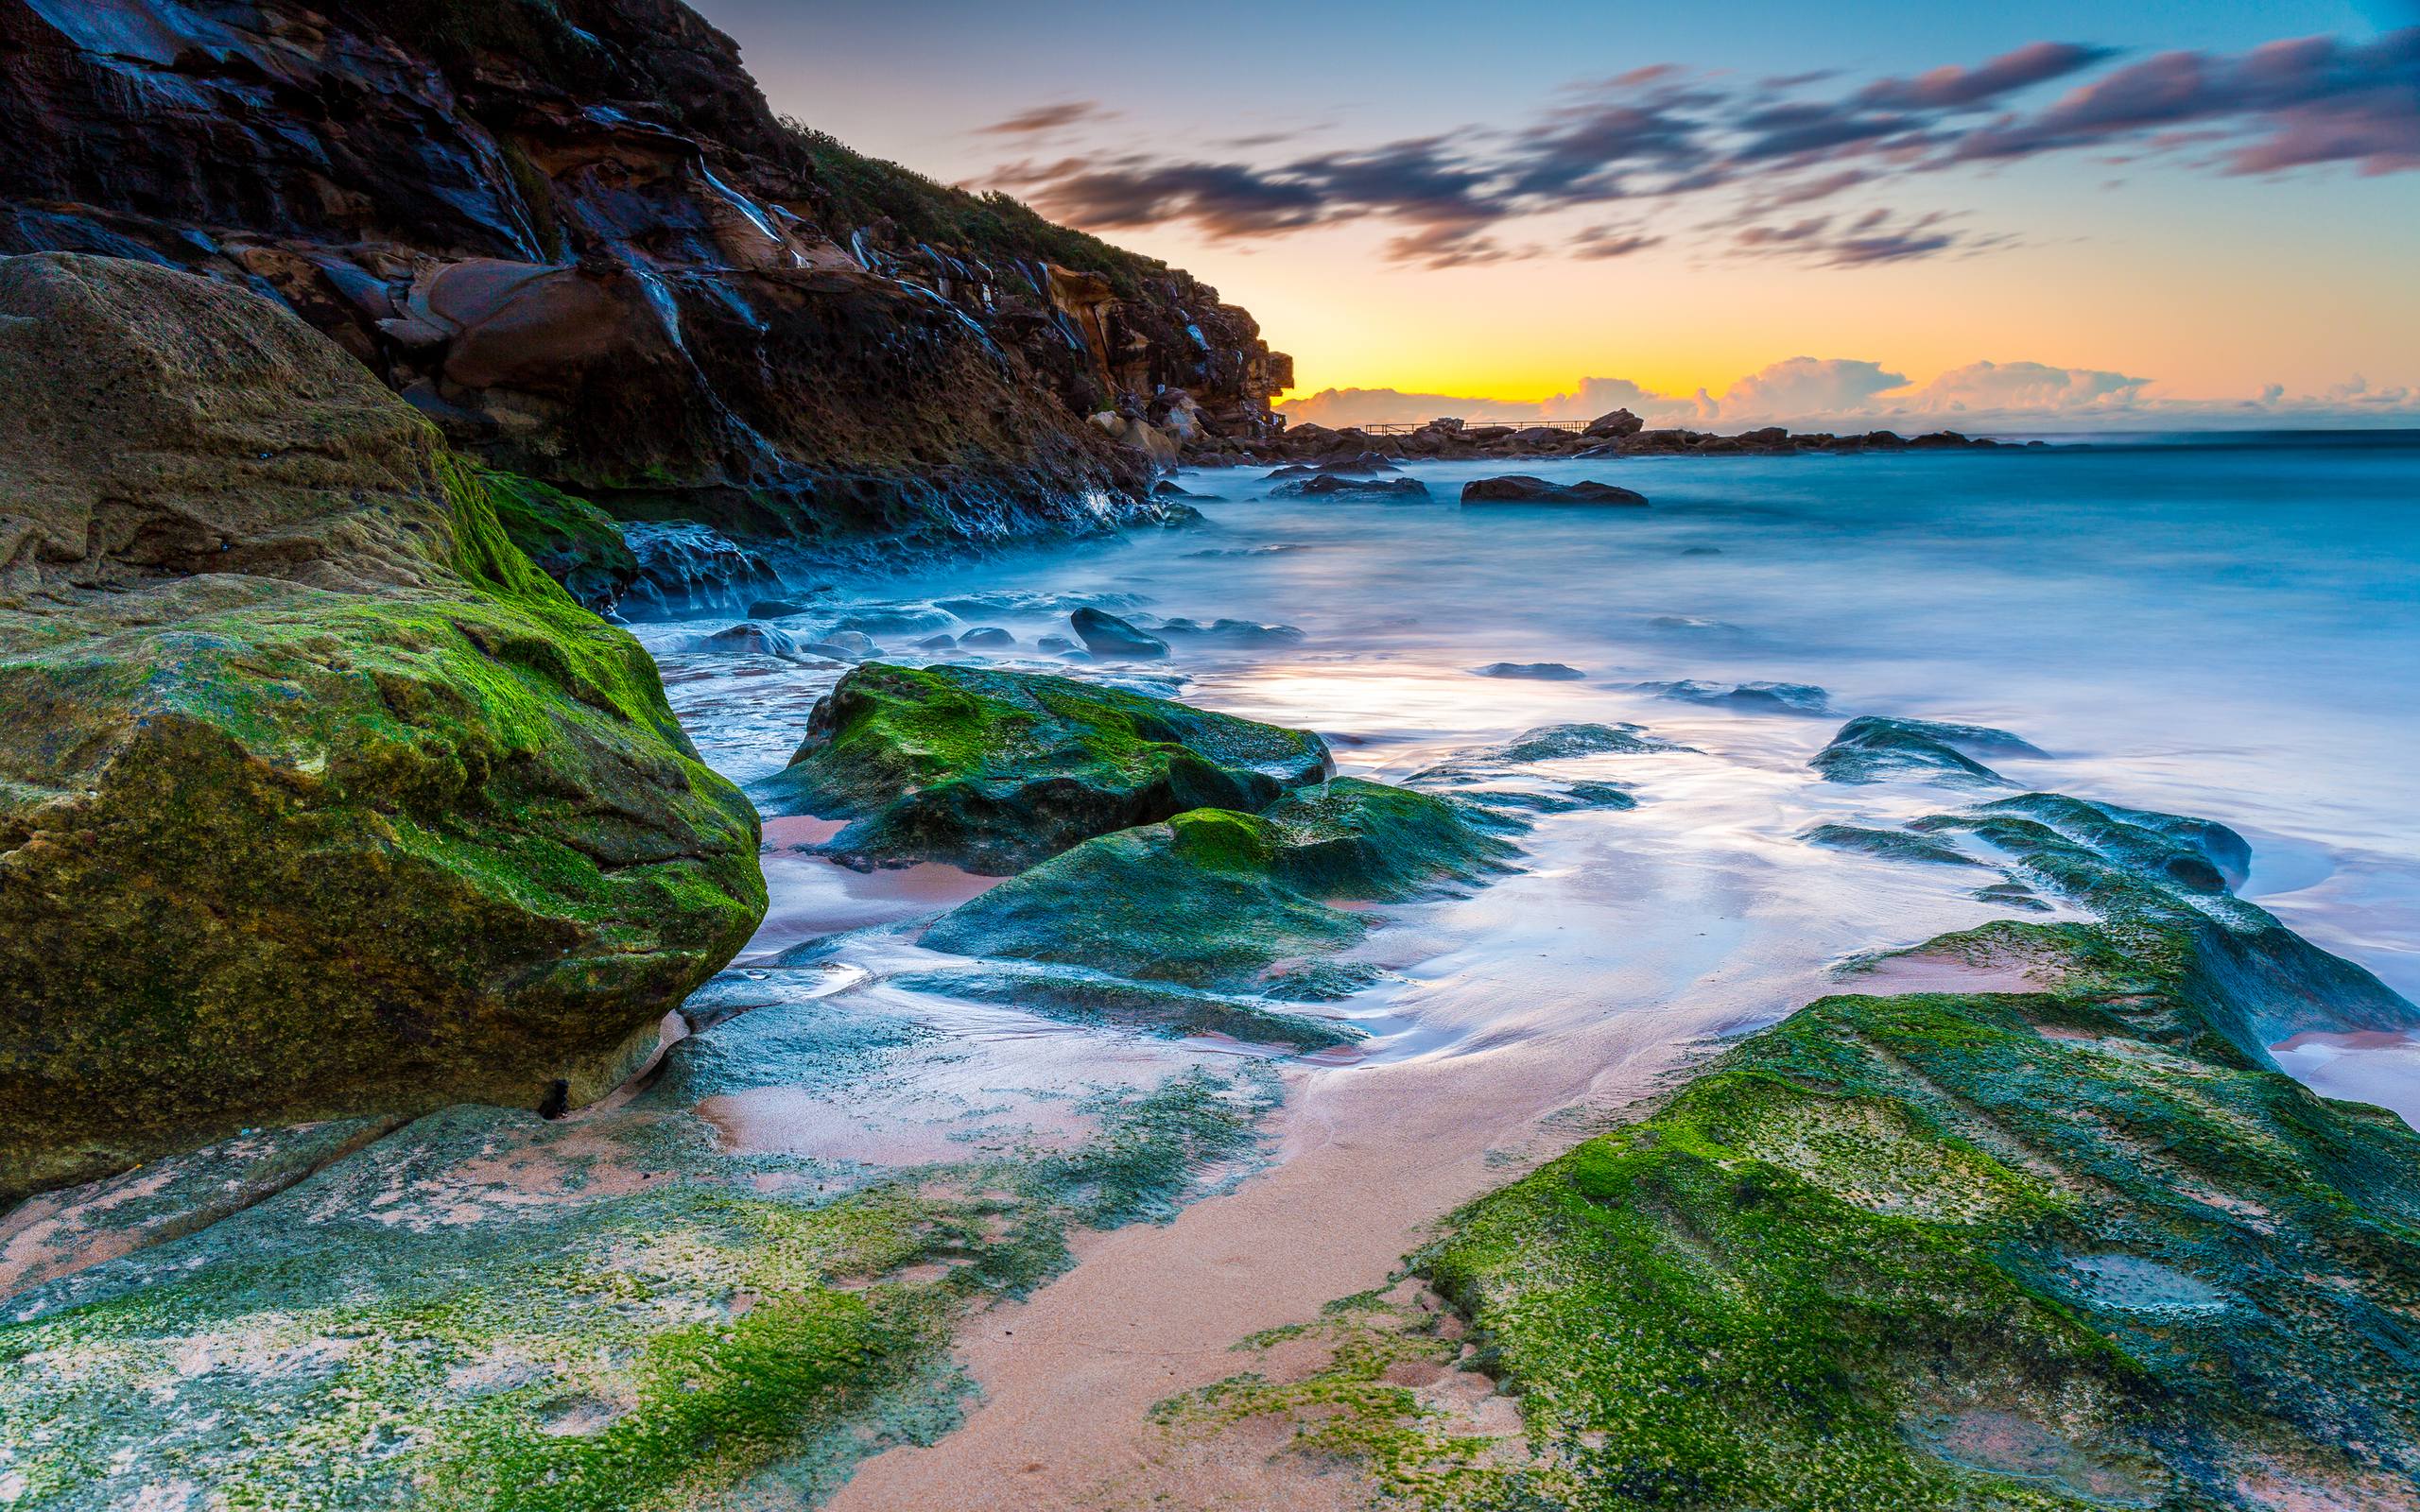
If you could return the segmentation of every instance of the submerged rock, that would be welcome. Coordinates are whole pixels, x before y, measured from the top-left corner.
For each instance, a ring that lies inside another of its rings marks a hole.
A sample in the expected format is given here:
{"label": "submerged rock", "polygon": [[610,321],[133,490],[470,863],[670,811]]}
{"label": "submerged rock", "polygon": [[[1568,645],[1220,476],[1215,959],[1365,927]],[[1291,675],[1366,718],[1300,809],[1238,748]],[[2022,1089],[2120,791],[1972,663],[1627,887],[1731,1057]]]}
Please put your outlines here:
{"label": "submerged rock", "polygon": [[1398,501],[1428,499],[1428,490],[1418,479],[1408,477],[1365,478],[1329,473],[1280,483],[1270,490],[1273,496],[1365,499]]}
{"label": "submerged rock", "polygon": [[1459,497],[1461,504],[1512,503],[1645,507],[1650,500],[1634,490],[1591,480],[1562,485],[1530,475],[1516,474],[1476,480],[1464,485]]}
{"label": "submerged rock", "polygon": [[1771,681],[1752,681],[1731,684],[1686,679],[1672,681],[1649,681],[1633,685],[1638,690],[1683,701],[1737,707],[1745,710],[1816,714],[1830,713],[1828,693],[1816,685]]}
{"label": "submerged rock", "polygon": [[872,662],[853,670],[813,711],[806,738],[786,771],[764,785],[769,798],[853,822],[826,849],[837,857],[865,866],[936,859],[992,875],[1010,874],[1098,834],[1162,820],[1195,807],[1261,810],[1290,788],[1319,782],[1330,768],[1328,750],[1317,735],[1247,721],[1162,699],[1055,677],[963,667],[906,668]]}
{"label": "submerged rock", "polygon": [[1545,789],[1458,787],[1454,796],[1479,807],[1514,816],[1564,814],[1593,809],[1628,810],[1637,807],[1637,798],[1621,785],[1603,782],[1584,781]]}
{"label": "submerged rock", "polygon": [[1564,681],[1584,679],[1587,674],[1583,671],[1560,662],[1535,662],[1528,663],[1497,662],[1472,669],[1475,675],[1497,679]]}
{"label": "submerged rock", "polygon": [[1115,1024],[1179,1036],[1215,1036],[1312,1052],[1357,1044],[1368,1036],[1352,1023],[1279,1007],[1267,997],[1245,996],[1071,971],[994,969],[913,973],[890,979],[889,985],[897,989],[928,991],[961,1000],[1008,1004],[1063,1022]]}
{"label": "submerged rock", "polygon": [[1155,627],[1159,634],[1211,641],[1232,645],[1268,645],[1299,644],[1305,639],[1305,632],[1296,627],[1220,618],[1205,625],[1187,618],[1167,620]]}
{"label": "submerged rock", "polygon": [[1152,825],[1097,837],[959,905],[924,933],[925,947],[954,954],[1076,965],[1140,979],[1230,990],[1252,987],[1283,962],[1338,952],[1359,940],[1369,925],[1363,915],[1330,905],[1337,901],[1399,901],[1500,868],[1512,849],[1450,799],[1349,778],[1340,779],[1290,792],[1256,814],[1201,807]]}
{"label": "submerged rock", "polygon": [[1968,749],[2040,756],[2045,753],[2010,732],[1986,727],[1877,716],[1861,716],[1847,723],[1809,764],[1828,781],[1846,783],[1873,782],[1905,775],[1928,775],[1947,781],[2006,786],[2007,780],[1965,753]]}
{"label": "submerged rock", "polygon": [[1167,657],[1169,649],[1166,642],[1142,630],[1125,619],[1090,607],[1077,609],[1070,616],[1070,625],[1091,654],[1112,660],[1152,660]]}
{"label": "submerged rock", "polygon": [[1824,823],[1810,828],[1800,836],[1810,844],[1840,850],[1859,851],[1887,859],[1945,865],[1983,865],[1948,843],[1925,834],[1837,823]]}
{"label": "submerged rock", "polygon": [[255,1124],[419,1111],[448,1101],[581,1102],[614,1085],[654,1043],[657,1022],[744,942],[764,908],[752,812],[738,792],[698,762],[637,643],[578,607],[506,540],[483,473],[443,454],[429,425],[323,338],[252,293],[138,263],[45,253],[0,265],[0,1196],[92,1177]]}

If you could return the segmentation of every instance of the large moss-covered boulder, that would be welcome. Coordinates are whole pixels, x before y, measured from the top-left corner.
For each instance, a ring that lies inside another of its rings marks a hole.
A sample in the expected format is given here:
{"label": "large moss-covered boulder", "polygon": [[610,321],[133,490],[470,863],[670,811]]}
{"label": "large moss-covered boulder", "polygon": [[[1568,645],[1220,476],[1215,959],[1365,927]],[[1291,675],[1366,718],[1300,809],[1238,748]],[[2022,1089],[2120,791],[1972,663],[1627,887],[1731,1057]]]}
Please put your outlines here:
{"label": "large moss-covered boulder", "polygon": [[1369,919],[1335,902],[1400,901],[1500,869],[1513,849],[1471,809],[1452,799],[1349,777],[1290,792],[1256,815],[1209,808],[1093,839],[959,905],[925,932],[923,944],[948,953],[1075,965],[1129,977],[1216,988],[1269,988],[1271,970],[1300,966],[1359,942]]}
{"label": "large moss-covered boulder", "polygon": [[446,455],[427,424],[324,338],[251,293],[140,264],[43,253],[0,265],[0,1196],[88,1177],[251,1124],[417,1109],[465,1098],[534,1107],[598,1094],[650,1047],[658,1020],[742,945],[765,906],[749,803],[696,759],[640,646],[573,604],[505,539],[483,477]]}
{"label": "large moss-covered boulder", "polygon": [[1124,691],[1056,677],[955,666],[915,669],[877,662],[853,669],[813,712],[805,739],[786,771],[765,786],[767,800],[853,821],[827,848],[836,857],[866,866],[940,860],[986,874],[1008,875],[1100,834],[1157,822],[1199,807],[1258,812],[1291,788],[1320,781],[1331,765],[1325,744],[1314,733],[1265,725]]}

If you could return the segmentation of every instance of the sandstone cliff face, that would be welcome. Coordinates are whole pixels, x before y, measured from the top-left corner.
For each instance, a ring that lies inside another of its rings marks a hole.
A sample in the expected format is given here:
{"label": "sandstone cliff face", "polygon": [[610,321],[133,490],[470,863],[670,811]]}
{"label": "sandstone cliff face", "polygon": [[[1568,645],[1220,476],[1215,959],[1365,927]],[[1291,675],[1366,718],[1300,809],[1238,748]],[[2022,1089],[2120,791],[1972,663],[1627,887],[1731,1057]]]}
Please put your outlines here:
{"label": "sandstone cliff face", "polygon": [[[11,146],[0,163],[0,252],[64,249],[163,262],[269,293],[348,350],[468,449],[639,519],[700,519],[739,533],[838,547],[859,540],[980,540],[1150,517],[1148,462],[1132,422],[1161,421],[1170,436],[1245,440],[1272,429],[1266,402],[1291,375],[1246,315],[1185,275],[1043,221],[1011,202],[952,192],[773,117],[729,41],[675,0],[338,0],[315,10],[292,0],[0,0],[0,112]],[[1084,423],[1120,410],[1125,425]]]}
{"label": "sandstone cliff face", "polygon": [[653,1043],[659,1020],[744,944],[764,909],[754,814],[739,792],[697,761],[639,644],[574,605],[508,542],[496,520],[499,480],[443,452],[433,427],[302,323],[246,289],[124,260],[45,253],[0,262],[0,1207],[28,1190],[89,1178],[258,1123],[419,1111],[451,1101],[584,1101],[614,1084]]}

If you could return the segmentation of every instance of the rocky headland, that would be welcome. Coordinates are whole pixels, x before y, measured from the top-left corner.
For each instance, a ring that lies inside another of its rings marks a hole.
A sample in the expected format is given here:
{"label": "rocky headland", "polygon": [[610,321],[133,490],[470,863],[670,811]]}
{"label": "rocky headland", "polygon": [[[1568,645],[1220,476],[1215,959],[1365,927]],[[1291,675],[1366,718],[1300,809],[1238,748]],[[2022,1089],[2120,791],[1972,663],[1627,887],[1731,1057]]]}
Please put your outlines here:
{"label": "rocky headland", "polygon": [[[437,423],[456,449],[554,490],[504,515],[527,551],[596,608],[644,586],[634,610],[732,601],[786,549],[826,558],[1106,529],[1171,515],[1149,491],[1154,469],[1189,448],[1252,443],[1276,427],[1267,404],[1291,378],[1249,315],[1185,274],[1045,221],[1010,199],[953,191],[771,114],[733,43],[677,0],[301,5],[290,0],[186,7],[0,0],[0,112],[13,148],[0,163],[0,253],[65,250],[153,262],[245,286],[285,303]],[[626,522],[671,522],[680,528],[634,532],[630,559],[580,502]]]}

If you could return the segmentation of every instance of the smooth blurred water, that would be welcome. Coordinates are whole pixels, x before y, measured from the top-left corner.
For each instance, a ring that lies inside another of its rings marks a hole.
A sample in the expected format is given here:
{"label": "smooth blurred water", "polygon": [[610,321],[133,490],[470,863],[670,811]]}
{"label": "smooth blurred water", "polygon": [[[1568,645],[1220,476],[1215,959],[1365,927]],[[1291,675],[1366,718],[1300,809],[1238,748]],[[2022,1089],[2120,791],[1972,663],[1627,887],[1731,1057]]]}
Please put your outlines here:
{"label": "smooth blurred water", "polygon": [[[1552,1021],[1737,985],[1742,1012],[1777,1012],[1826,960],[1990,918],[1963,878],[1813,850],[1796,835],[1824,818],[1900,818],[1969,800],[1919,783],[1846,789],[1816,780],[1804,764],[1847,716],[1886,713],[2003,725],[2049,752],[2048,759],[1993,763],[2026,785],[2217,818],[2247,833],[2257,859],[2245,893],[2413,996],[2420,988],[2420,437],[2171,438],[2100,446],[1906,455],[1417,465],[1428,503],[1278,499],[1257,468],[1184,473],[1207,524],[1119,542],[1019,553],[887,580],[844,581],[793,629],[810,634],[873,606],[927,605],[990,593],[986,607],[954,604],[952,628],[998,624],[1020,639],[1003,665],[1056,664],[1032,644],[1082,601],[1138,618],[1228,617],[1299,627],[1300,644],[1238,647],[1180,638],[1164,672],[1201,704],[1322,730],[1346,769],[1397,777],[1452,751],[1558,720],[1629,719],[1697,748],[1693,756],[1617,759],[1599,773],[1635,783],[1637,812],[1568,816],[1540,826],[1527,876],[1461,902],[1417,910],[1407,925],[1431,962],[1419,990],[1373,1005],[1406,1054],[1559,1032]],[[697,626],[645,629],[709,759],[744,780],[779,768],[837,670],[683,651]],[[1646,493],[1651,508],[1457,505],[1462,482],[1503,471],[1616,483]],[[1825,717],[1677,702],[1634,684],[1681,679],[1805,682],[1829,690]],[[1560,683],[1483,678],[1470,669],[1497,662],[1569,663],[1586,676]],[[908,651],[925,631],[876,631],[893,660],[976,660],[969,653]]]}

